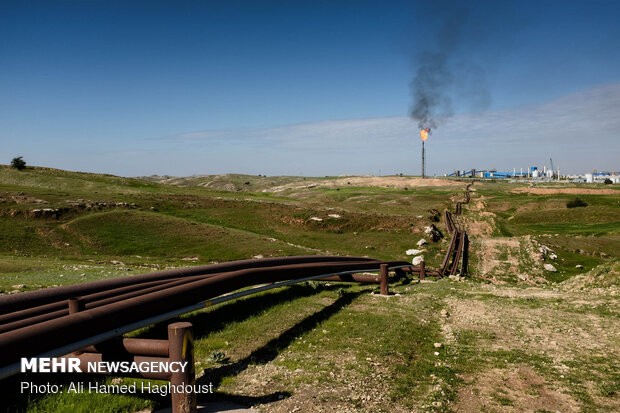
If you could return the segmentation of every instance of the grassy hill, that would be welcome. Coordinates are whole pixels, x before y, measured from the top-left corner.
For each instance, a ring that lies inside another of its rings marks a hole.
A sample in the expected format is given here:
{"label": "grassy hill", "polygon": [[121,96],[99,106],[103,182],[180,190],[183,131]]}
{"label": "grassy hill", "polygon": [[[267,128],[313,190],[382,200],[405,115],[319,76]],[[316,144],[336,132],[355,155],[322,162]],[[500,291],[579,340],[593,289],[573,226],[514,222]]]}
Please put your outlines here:
{"label": "grassy hill", "polygon": [[[215,307],[183,317],[196,326],[196,370],[202,383],[213,383],[220,396],[270,412],[295,411],[466,411],[620,411],[620,254],[620,192],[614,186],[537,185],[497,182],[475,182],[471,203],[465,205],[460,220],[470,233],[472,253],[468,282],[445,280],[396,284],[390,297],[375,296],[376,286],[309,284],[277,290]],[[414,247],[431,221],[431,210],[453,209],[468,182],[404,177],[278,177],[227,175],[182,178],[154,177],[135,179],[33,167],[20,172],[0,165],[0,289],[6,293],[148,272],[157,269],[256,257],[317,254],[363,255],[384,259],[409,259],[404,251]],[[30,400],[17,395],[6,401],[9,411],[137,411],[166,403],[166,399],[87,394],[40,397]],[[445,240],[426,246],[426,265],[438,266],[449,243]],[[566,203],[579,196],[588,206],[567,209]],[[151,337],[162,336],[162,325],[140,332]],[[545,270],[544,264],[554,265],[556,272]],[[3,385],[17,386],[16,378]]]}

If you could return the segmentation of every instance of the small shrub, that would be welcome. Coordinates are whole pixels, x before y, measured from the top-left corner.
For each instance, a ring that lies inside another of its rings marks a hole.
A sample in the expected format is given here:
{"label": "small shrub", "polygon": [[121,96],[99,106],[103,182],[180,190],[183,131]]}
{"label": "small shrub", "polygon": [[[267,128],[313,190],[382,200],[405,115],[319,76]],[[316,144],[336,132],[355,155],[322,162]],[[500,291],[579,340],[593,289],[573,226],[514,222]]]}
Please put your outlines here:
{"label": "small shrub", "polygon": [[607,178],[604,180],[604,184],[609,185],[609,184],[613,184],[613,181],[611,179]]}
{"label": "small shrub", "polygon": [[217,350],[211,354],[211,360],[219,364],[225,364],[229,362],[231,357],[227,357],[223,351]]}
{"label": "small shrub", "polygon": [[589,205],[584,201],[579,198],[574,198],[576,199],[571,200],[566,203],[567,208],[585,207]]}
{"label": "small shrub", "polygon": [[20,156],[20,157],[13,158],[11,162],[11,167],[20,171],[26,168],[26,162],[22,159],[24,158]]}

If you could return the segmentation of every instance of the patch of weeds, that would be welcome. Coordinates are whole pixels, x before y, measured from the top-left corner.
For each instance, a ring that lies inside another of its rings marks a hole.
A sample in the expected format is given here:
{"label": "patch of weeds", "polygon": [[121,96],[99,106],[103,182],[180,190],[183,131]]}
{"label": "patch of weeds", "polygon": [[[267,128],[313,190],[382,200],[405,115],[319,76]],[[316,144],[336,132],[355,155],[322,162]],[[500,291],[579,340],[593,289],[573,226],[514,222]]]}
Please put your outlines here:
{"label": "patch of weeds", "polygon": [[605,397],[611,397],[617,395],[620,390],[620,379],[613,381],[604,381],[598,384],[598,389],[601,395]]}
{"label": "patch of weeds", "polygon": [[500,405],[505,406],[514,406],[514,401],[506,396],[501,394],[497,392],[491,395]]}

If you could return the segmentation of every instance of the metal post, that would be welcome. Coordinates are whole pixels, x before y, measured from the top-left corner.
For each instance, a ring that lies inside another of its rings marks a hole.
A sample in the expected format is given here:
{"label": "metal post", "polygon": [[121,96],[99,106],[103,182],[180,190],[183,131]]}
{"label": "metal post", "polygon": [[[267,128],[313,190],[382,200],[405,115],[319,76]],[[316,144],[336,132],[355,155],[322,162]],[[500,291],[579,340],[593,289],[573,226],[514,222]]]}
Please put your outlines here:
{"label": "metal post", "polygon": [[388,286],[388,264],[380,264],[380,294],[383,295],[389,295]]}
{"label": "metal post", "polygon": [[68,301],[69,314],[74,314],[81,311],[84,311],[85,307],[85,303],[83,299],[81,298],[69,298]]}
{"label": "metal post", "polygon": [[469,253],[468,255],[469,245],[469,241],[467,233],[463,233],[464,239],[464,246],[462,260],[461,276],[466,276],[468,273],[468,261]]}
{"label": "metal post", "polygon": [[[194,356],[192,323],[186,322],[178,322],[168,326],[169,354],[170,361],[188,362],[184,372],[173,373],[170,378],[171,385],[173,389],[171,393],[172,409],[172,413],[194,413],[197,411],[196,394],[193,390],[195,383]],[[173,390],[187,387],[191,386],[190,392],[184,391],[178,392]]]}
{"label": "metal post", "polygon": [[420,280],[424,280],[425,278],[425,261],[421,261],[420,271],[419,278]]}

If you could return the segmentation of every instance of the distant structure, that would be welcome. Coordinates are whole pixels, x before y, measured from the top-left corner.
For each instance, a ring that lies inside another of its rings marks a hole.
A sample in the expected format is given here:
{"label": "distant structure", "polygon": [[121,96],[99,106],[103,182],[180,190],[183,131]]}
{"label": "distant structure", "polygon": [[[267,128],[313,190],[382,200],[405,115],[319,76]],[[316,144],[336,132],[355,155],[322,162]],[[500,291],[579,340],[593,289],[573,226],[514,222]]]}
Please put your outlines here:
{"label": "distant structure", "polygon": [[424,146],[425,142],[428,138],[431,131],[431,128],[424,128],[419,131],[420,136],[422,143],[422,150],[421,171],[421,177],[425,179],[425,150]]}
{"label": "distant structure", "polygon": [[559,169],[548,168],[544,165],[541,171],[537,166],[531,166],[524,171],[522,167],[518,171],[514,167],[512,171],[499,171],[496,169],[483,169],[457,170],[444,176],[451,177],[475,178],[486,179],[516,179],[521,180],[544,181],[562,180],[577,183],[604,183],[608,180],[615,184],[620,184],[620,173],[616,172],[600,172],[596,171],[580,175],[561,175]]}
{"label": "distant structure", "polygon": [[612,183],[616,184],[620,183],[620,174],[613,172],[598,172],[594,172],[585,174],[585,183],[602,183],[608,179],[612,181]]}

